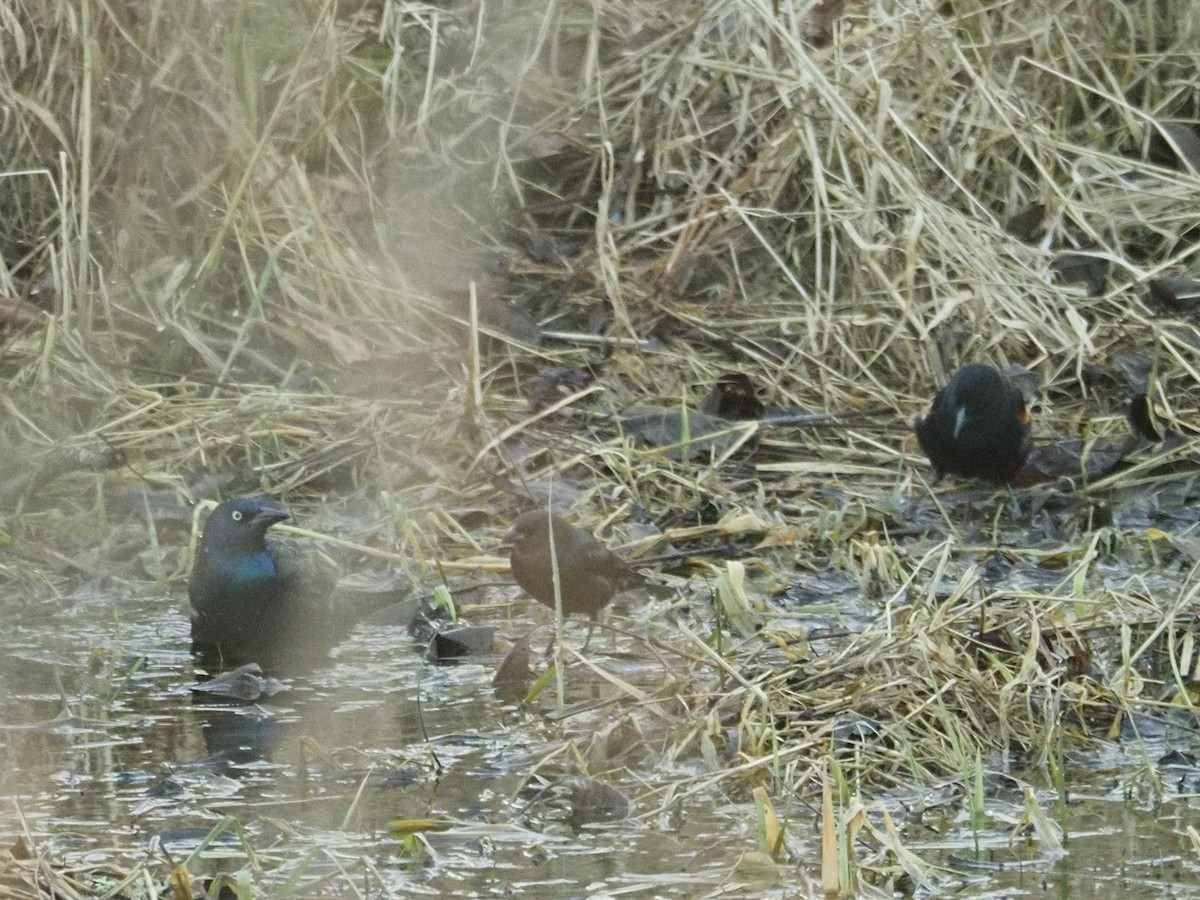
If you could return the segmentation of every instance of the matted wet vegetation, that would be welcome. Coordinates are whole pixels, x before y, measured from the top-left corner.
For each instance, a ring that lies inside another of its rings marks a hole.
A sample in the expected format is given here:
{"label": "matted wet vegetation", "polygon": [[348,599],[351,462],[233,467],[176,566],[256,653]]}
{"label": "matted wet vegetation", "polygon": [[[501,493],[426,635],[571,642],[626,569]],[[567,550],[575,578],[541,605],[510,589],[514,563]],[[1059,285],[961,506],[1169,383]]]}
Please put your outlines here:
{"label": "matted wet vegetation", "polygon": [[[80,3],[16,0],[0,7],[0,322],[3,326],[0,715],[1,897],[768,896],[1057,893],[1120,897],[1194,893],[1200,883],[1196,693],[1198,372],[1196,6],[1188,0],[1024,3],[403,3]],[[316,666],[216,673],[190,655],[186,577],[210,501],[259,492],[292,509],[293,525],[364,585],[412,585],[406,601],[368,619]],[[1004,368],[1031,403],[1036,450],[1012,489],[933,479],[910,426],[954,369],[974,360]],[[600,538],[655,584],[620,596],[587,647],[574,621],[546,657],[554,616],[511,584],[504,534],[518,513],[549,505]]]}

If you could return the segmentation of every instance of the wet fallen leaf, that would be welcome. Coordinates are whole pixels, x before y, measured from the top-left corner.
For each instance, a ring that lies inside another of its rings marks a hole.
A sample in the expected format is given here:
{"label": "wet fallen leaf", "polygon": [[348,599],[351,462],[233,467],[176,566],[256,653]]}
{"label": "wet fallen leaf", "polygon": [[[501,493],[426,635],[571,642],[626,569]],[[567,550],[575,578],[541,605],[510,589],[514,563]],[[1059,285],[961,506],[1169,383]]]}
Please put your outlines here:
{"label": "wet fallen leaf", "polygon": [[1078,561],[1078,553],[1074,550],[1066,550],[1048,554],[1039,558],[1038,563],[1038,567],[1047,571],[1061,571],[1066,569],[1070,565]]}
{"label": "wet fallen leaf", "polygon": [[728,561],[724,569],[717,576],[714,586],[714,599],[731,631],[742,637],[750,637],[760,629],[762,623],[761,617],[754,609],[746,592],[745,577],[745,565],[738,561]]}
{"label": "wet fallen leaf", "polygon": [[760,850],[769,855],[772,860],[778,862],[784,849],[784,828],[777,815],[765,788],[758,786],[753,789],[752,794],[755,802],[758,819],[758,841]]}
{"label": "wet fallen leaf", "polygon": [[1088,297],[1097,297],[1105,292],[1110,263],[1100,256],[1085,252],[1063,252],[1058,255],[1053,264],[1053,268],[1057,275],[1059,281],[1065,284],[1084,284]]}
{"label": "wet fallen leaf", "polygon": [[1158,422],[1154,404],[1144,392],[1138,392],[1131,397],[1127,411],[1127,420],[1134,433],[1151,442],[1161,442],[1165,436],[1162,428]]}
{"label": "wet fallen leaf", "polygon": [[469,626],[435,634],[431,642],[426,658],[432,662],[442,662],[487,654],[493,651],[496,628],[492,626]]}
{"label": "wet fallen leaf", "polygon": [[1147,291],[1144,298],[1149,305],[1157,305],[1171,312],[1182,313],[1194,313],[1200,306],[1200,280],[1178,276],[1163,276],[1147,281]]}
{"label": "wet fallen leaf", "polygon": [[1115,354],[1111,359],[1114,371],[1120,373],[1129,387],[1135,390],[1145,390],[1154,367],[1151,359],[1142,354],[1134,352]]}
{"label": "wet fallen leaf", "polygon": [[1044,203],[1037,203],[1012,216],[1006,224],[1006,231],[1024,243],[1034,243],[1039,240],[1044,232],[1043,225],[1046,213],[1046,207]]}
{"label": "wet fallen leaf", "polygon": [[191,889],[191,881],[185,864],[178,864],[171,871],[170,879],[172,890],[172,895],[183,900],[193,900],[194,895]]}
{"label": "wet fallen leaf", "polygon": [[1196,172],[1200,172],[1200,138],[1193,124],[1178,122],[1151,122],[1147,129],[1146,148],[1146,157],[1152,161],[1168,167]]}
{"label": "wet fallen leaf", "polygon": [[28,845],[23,836],[18,836],[10,846],[9,851],[13,858],[19,860],[27,860],[32,858],[32,854]]}
{"label": "wet fallen leaf", "polygon": [[544,409],[557,399],[575,393],[591,384],[595,379],[595,372],[588,368],[575,368],[553,367],[540,373],[526,388],[527,401],[531,410],[536,412]]}
{"label": "wet fallen leaf", "polygon": [[1150,528],[1146,535],[1152,540],[1166,541],[1169,545],[1186,558],[1191,565],[1200,562],[1200,539],[1166,532],[1156,528]]}
{"label": "wet fallen leaf", "polygon": [[1090,444],[1076,438],[1036,447],[1014,480],[1014,485],[1021,487],[1037,484],[1065,477],[1091,482],[1107,476],[1123,462],[1131,449],[1129,441],[1097,441]]}

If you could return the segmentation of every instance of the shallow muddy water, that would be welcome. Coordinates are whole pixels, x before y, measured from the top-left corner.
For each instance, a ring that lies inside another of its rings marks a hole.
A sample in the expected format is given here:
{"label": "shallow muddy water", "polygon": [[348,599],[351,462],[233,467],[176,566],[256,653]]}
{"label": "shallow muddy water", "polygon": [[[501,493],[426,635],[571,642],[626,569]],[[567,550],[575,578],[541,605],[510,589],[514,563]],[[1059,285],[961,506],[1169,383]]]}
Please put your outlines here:
{"label": "shallow muddy water", "polygon": [[[746,794],[718,788],[691,791],[687,777],[708,770],[703,753],[672,753],[648,731],[640,751],[622,755],[636,740],[621,732],[596,741],[624,704],[610,684],[576,665],[569,671],[566,713],[558,714],[549,687],[532,711],[498,701],[491,684],[499,656],[447,666],[424,661],[424,647],[401,628],[359,628],[320,668],[284,678],[279,694],[243,705],[196,693],[184,599],[178,592],[137,596],[88,591],[54,600],[21,602],[0,660],[0,819],[7,842],[25,831],[54,862],[80,866],[113,863],[127,871],[143,864],[162,887],[173,864],[185,862],[192,876],[224,872],[257,887],[256,896],[647,896],[811,896],[819,893],[819,812],[805,799],[776,798],[792,863],[772,867],[757,861],[755,808]],[[1052,853],[1023,827],[1023,784],[1000,777],[986,791],[986,820],[976,835],[952,802],[943,816],[924,790],[866,799],[871,817],[886,807],[900,821],[906,848],[945,868],[935,880],[968,896],[1192,896],[1200,894],[1200,862],[1186,830],[1198,822],[1200,774],[1193,757],[1181,757],[1171,783],[1156,785],[1140,772],[1167,752],[1162,736],[1123,744],[1069,773],[1070,799],[1058,815],[1065,832],[1063,854]],[[570,785],[591,766],[590,773],[634,800],[634,818],[578,827],[570,821]],[[664,671],[646,650],[598,636],[589,655],[608,672],[649,695],[662,686]],[[514,618],[498,622],[502,633],[520,634],[521,622],[542,612],[516,599]],[[413,838],[394,821],[436,819],[440,826]],[[1043,786],[1036,792],[1042,809],[1054,810],[1057,795]],[[689,786],[674,802],[663,792],[676,781]],[[582,628],[568,631],[568,642],[578,648]]]}

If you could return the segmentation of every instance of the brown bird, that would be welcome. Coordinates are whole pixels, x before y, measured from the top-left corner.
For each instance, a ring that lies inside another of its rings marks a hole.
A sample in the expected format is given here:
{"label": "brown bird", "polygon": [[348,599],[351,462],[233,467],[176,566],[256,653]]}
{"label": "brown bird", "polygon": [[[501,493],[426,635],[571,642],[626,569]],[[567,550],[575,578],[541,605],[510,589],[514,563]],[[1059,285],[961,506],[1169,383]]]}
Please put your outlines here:
{"label": "brown bird", "polygon": [[594,626],[598,614],[618,591],[645,584],[645,579],[589,533],[544,510],[534,510],[520,515],[509,529],[506,539],[512,543],[510,560],[512,573],[518,584],[537,601],[554,610],[555,606],[554,570],[557,565],[563,615],[580,614],[589,616]]}

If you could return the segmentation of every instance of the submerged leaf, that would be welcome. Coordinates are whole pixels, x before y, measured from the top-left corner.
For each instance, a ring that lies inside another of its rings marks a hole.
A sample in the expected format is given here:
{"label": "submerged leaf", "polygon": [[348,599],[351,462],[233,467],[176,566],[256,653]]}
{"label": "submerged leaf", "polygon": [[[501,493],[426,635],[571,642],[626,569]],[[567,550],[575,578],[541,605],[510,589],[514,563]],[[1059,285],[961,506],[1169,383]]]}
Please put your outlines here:
{"label": "submerged leaf", "polygon": [[249,663],[205,681],[194,683],[191,687],[193,692],[250,702],[273,696],[283,690],[283,684],[274,678],[266,677],[258,663]]}
{"label": "submerged leaf", "polygon": [[449,827],[450,823],[444,820],[428,818],[401,818],[392,820],[388,824],[388,830],[393,837],[403,837],[430,831],[444,831]]}
{"label": "submerged leaf", "polygon": [[579,779],[573,783],[570,798],[571,809],[570,820],[573,825],[578,826],[596,823],[618,821],[629,817],[633,810],[633,804],[622,792],[608,784],[594,779]]}

